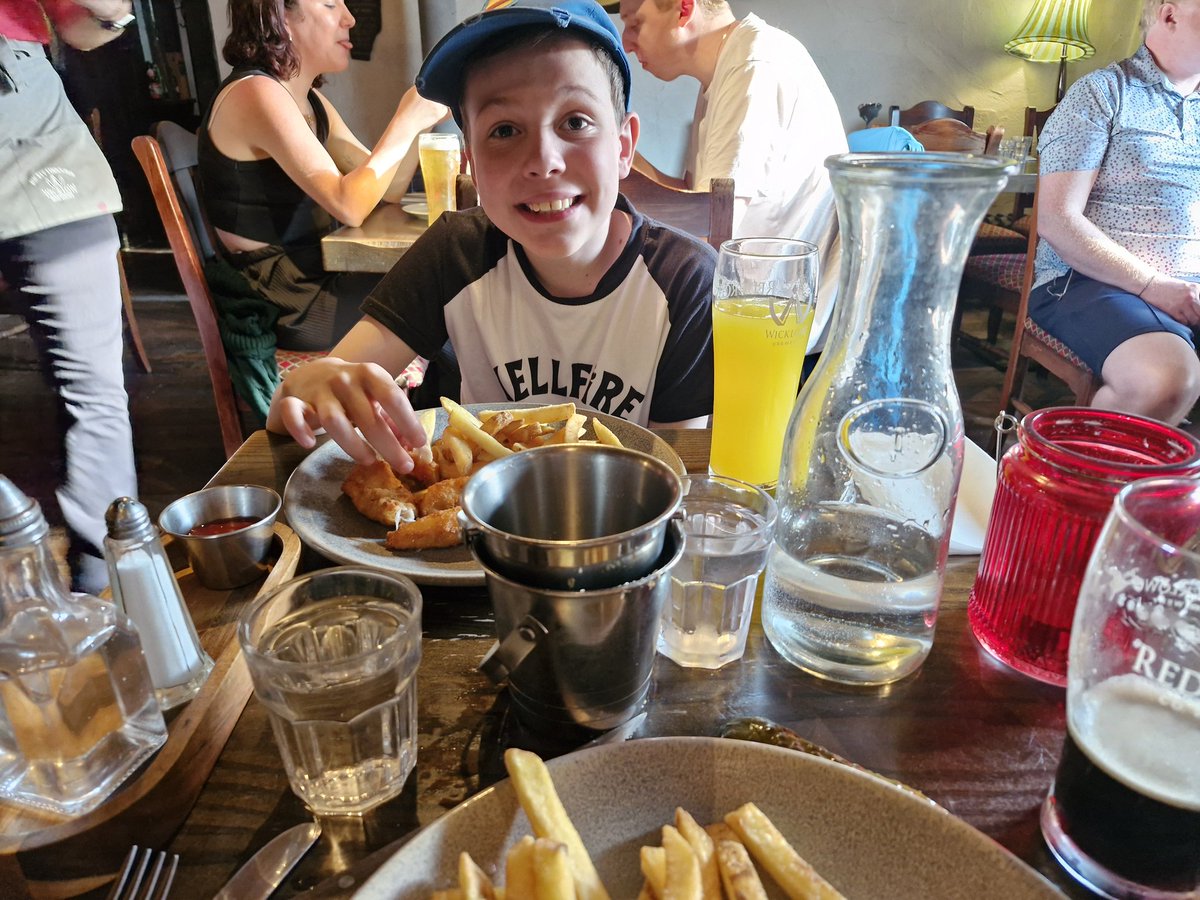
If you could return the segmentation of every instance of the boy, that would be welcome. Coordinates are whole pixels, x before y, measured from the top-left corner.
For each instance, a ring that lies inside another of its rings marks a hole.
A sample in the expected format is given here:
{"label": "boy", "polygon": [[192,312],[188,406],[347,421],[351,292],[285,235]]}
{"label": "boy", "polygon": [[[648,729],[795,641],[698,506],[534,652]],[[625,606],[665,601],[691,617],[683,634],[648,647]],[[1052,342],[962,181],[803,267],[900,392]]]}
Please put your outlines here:
{"label": "boy", "polygon": [[613,24],[593,0],[516,0],[467,19],[443,38],[426,59],[416,81],[421,94],[449,106],[463,133],[482,208],[445,215],[406,253],[363,305],[367,316],[324,358],[291,373],[274,397],[267,427],[290,432],[304,447],[314,444],[313,429],[323,427],[357,461],[370,462],[377,452],[402,474],[412,468],[406,449],[423,445],[426,437],[392,376],[418,355],[435,356],[448,339],[460,364],[462,402],[568,399],[643,424],[704,425],[712,407],[711,285],[715,254],[706,244],[641,217],[618,193],[618,182],[629,170],[638,133],[638,118],[629,112],[630,71]]}

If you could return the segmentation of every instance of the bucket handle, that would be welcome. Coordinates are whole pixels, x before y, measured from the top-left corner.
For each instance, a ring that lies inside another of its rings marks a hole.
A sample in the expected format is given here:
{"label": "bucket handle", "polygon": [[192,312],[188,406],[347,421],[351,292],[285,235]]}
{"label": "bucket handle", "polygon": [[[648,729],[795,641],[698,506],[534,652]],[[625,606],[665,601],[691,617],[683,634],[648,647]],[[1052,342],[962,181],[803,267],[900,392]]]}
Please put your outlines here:
{"label": "bucket handle", "polygon": [[479,664],[479,669],[494,683],[498,685],[503,684],[520,665],[541,639],[548,634],[548,629],[532,615],[527,615],[500,641],[494,643]]}

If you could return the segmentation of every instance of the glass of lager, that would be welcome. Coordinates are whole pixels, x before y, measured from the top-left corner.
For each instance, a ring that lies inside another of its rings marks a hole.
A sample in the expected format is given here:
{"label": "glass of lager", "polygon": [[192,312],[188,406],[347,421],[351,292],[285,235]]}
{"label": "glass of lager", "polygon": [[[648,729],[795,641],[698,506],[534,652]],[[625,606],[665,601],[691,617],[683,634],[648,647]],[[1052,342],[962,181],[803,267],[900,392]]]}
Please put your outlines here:
{"label": "glass of lager", "polygon": [[461,153],[458,135],[450,133],[424,133],[419,136],[418,143],[419,160],[425,189],[428,212],[427,223],[431,225],[445,212],[456,208],[455,197],[456,181],[461,165]]}
{"label": "glass of lager", "polygon": [[1067,736],[1056,779],[1040,815],[1043,835],[1055,856],[1077,879],[1108,898],[1195,898],[1200,890],[1200,478],[1143,478],[1120,491],[1096,544],[1081,588],[1070,640],[1067,693]]}

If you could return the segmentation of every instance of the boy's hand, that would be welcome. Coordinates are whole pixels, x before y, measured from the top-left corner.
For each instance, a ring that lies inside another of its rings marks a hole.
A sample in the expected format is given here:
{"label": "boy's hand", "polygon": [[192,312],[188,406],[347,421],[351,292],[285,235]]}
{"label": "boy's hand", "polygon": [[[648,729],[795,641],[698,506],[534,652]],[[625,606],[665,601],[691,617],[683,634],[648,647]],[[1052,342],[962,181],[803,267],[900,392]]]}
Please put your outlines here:
{"label": "boy's hand", "polygon": [[315,431],[322,427],[355,461],[369,464],[378,456],[384,458],[400,475],[409,472],[414,465],[408,450],[424,446],[427,437],[404,392],[385,369],[375,363],[352,363],[333,357],[326,357],[300,366],[286,377],[273,398],[267,421],[267,428],[274,431],[286,430],[304,448],[315,446]]}

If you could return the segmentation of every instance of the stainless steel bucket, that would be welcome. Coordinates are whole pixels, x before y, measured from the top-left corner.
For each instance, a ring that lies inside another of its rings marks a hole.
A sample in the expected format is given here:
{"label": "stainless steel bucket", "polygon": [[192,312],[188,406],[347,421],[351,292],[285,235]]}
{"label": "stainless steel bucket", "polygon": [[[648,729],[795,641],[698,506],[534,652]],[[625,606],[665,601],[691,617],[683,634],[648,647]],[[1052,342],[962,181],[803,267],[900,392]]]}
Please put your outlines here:
{"label": "stainless steel bucket", "polygon": [[573,444],[533,448],[490,463],[471,478],[462,492],[460,520],[466,542],[496,573],[526,585],[559,590],[584,590],[608,588],[638,579],[652,571],[661,553],[668,520],[677,512],[683,494],[680,479],[665,462],[634,450],[598,445]]}
{"label": "stainless steel bucket", "polygon": [[626,722],[640,711],[649,689],[661,611],[670,589],[670,569],[682,553],[685,537],[678,521],[672,520],[666,530],[663,549],[650,574],[621,586],[585,591],[560,591],[521,585],[496,573],[479,547],[471,547],[485,572],[487,587],[494,607],[497,641],[479,667],[496,683],[508,682],[513,710],[529,730],[558,735],[567,730],[605,731]]}

